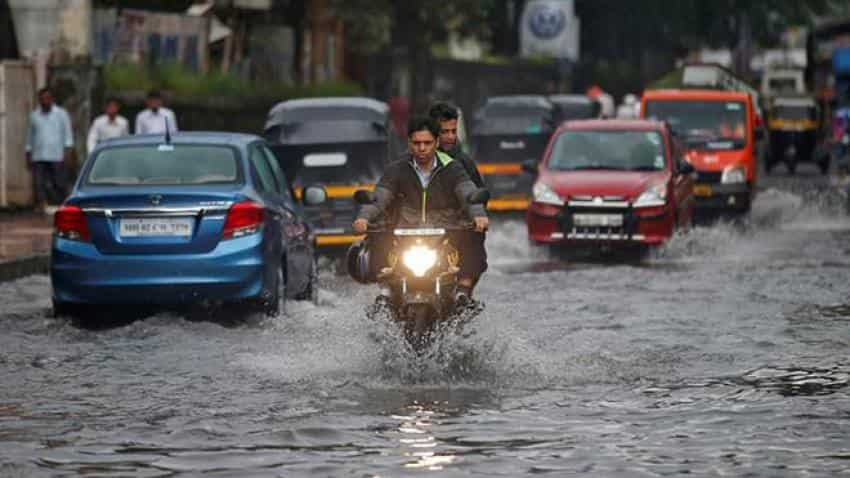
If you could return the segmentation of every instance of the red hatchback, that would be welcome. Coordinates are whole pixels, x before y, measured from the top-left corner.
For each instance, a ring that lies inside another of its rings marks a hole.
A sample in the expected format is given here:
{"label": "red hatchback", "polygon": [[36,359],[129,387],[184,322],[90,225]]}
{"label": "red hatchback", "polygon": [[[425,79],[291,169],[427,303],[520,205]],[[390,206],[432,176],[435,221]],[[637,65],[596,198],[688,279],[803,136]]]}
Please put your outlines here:
{"label": "red hatchback", "polygon": [[559,245],[563,244],[615,246],[657,246],[669,239],[677,228],[686,227],[691,223],[694,207],[691,175],[695,169],[684,159],[684,151],[674,139],[666,123],[646,120],[623,121],[617,120],[588,120],[565,123],[555,132],[539,165],[529,162],[522,164],[526,170],[538,174],[533,189],[533,201],[527,213],[529,239],[538,244]]}

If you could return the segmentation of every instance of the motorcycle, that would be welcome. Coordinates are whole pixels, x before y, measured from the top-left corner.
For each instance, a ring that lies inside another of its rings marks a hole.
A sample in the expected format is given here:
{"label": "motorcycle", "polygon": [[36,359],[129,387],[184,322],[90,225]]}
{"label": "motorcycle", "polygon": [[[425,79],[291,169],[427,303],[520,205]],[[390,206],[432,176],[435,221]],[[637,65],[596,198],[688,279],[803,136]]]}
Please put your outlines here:
{"label": "motorcycle", "polygon": [[[385,301],[395,320],[402,325],[405,338],[414,350],[420,351],[428,348],[439,325],[451,320],[459,310],[455,300],[459,271],[460,253],[451,240],[452,233],[473,230],[469,228],[450,229],[437,227],[419,227],[421,228],[369,229],[370,235],[384,234],[391,237],[392,243],[386,257],[386,266],[377,271],[375,280],[389,291],[388,295],[379,297],[377,301]],[[469,195],[467,201],[471,204],[485,204],[489,199],[489,192],[484,188]],[[374,200],[370,192],[362,190],[355,193],[355,202],[366,205]],[[350,264],[357,259],[355,250],[364,250],[360,244],[355,244],[350,251]]]}

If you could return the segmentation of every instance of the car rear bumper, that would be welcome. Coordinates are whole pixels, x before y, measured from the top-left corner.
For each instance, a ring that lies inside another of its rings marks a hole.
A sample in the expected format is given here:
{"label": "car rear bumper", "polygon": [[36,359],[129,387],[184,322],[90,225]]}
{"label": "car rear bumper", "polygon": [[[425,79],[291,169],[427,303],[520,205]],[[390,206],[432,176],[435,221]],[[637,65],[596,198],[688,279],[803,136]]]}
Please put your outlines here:
{"label": "car rear bumper", "polygon": [[627,227],[616,230],[611,228],[579,229],[566,226],[564,220],[565,210],[560,207],[536,203],[531,203],[526,218],[529,237],[532,242],[548,245],[604,245],[614,247],[622,246],[627,247],[637,245],[656,246],[662,244],[672,236],[675,228],[675,218],[669,207],[651,208],[644,210],[630,210],[623,213],[631,216]]}
{"label": "car rear bumper", "polygon": [[695,207],[699,210],[722,211],[744,211],[748,210],[750,206],[752,193],[750,185],[746,183],[740,183],[736,184],[696,184],[694,187]]}
{"label": "car rear bumper", "polygon": [[100,253],[93,244],[56,238],[52,249],[50,271],[54,300],[67,303],[98,304],[182,304],[209,300],[226,301],[260,298],[264,293],[266,262],[264,258],[264,244],[260,234],[219,243],[210,253],[186,255],[107,255]]}

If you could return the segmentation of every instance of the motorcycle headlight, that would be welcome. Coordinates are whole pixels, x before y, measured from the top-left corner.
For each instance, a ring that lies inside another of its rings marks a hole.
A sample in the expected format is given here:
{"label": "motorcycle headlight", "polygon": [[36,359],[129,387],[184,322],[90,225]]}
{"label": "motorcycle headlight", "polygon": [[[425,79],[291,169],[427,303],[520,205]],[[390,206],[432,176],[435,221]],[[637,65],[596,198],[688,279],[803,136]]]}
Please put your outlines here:
{"label": "motorcycle headlight", "polygon": [[724,170],[722,174],[721,181],[724,184],[731,184],[746,183],[746,172],[745,168],[741,167],[731,167]]}
{"label": "motorcycle headlight", "polygon": [[437,251],[427,246],[419,245],[415,245],[404,251],[402,258],[403,264],[417,277],[423,277],[437,262]]}
{"label": "motorcycle headlight", "polygon": [[559,206],[564,206],[564,200],[545,183],[538,181],[533,185],[533,197],[535,202]]}
{"label": "motorcycle headlight", "polygon": [[650,207],[660,207],[666,205],[667,193],[667,187],[665,183],[658,183],[650,186],[640,195],[633,205],[635,208]]}

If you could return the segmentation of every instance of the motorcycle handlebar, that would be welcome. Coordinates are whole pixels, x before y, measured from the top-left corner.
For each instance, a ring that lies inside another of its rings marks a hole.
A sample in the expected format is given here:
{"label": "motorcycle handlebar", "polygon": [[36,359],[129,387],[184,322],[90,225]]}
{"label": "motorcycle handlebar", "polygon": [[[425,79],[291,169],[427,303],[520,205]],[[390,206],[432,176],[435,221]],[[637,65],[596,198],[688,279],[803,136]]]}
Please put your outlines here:
{"label": "motorcycle handlebar", "polygon": [[[477,230],[473,224],[462,227],[435,227],[431,229],[439,229],[443,230],[447,232],[473,232]],[[404,228],[376,228],[368,227],[366,233],[381,233],[388,232],[392,233],[399,229],[406,229]],[[409,228],[412,229],[427,229],[425,228]]]}

